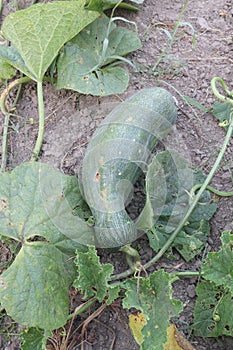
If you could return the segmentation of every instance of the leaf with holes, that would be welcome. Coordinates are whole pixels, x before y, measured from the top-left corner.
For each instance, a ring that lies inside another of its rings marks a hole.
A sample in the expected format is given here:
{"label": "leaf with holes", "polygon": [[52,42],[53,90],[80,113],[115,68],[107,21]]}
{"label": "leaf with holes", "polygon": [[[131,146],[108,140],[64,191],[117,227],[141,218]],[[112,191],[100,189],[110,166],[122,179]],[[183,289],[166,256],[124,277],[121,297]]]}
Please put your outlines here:
{"label": "leaf with holes", "polygon": [[[168,150],[163,152],[159,152],[153,159],[148,169],[146,177],[146,204],[137,221],[138,228],[146,231],[152,248],[157,251],[164,245],[169,238],[171,234],[185,215],[189,207],[191,199],[191,190],[195,184],[203,183],[205,176],[199,171],[194,173],[186,160],[175,151]],[[176,248],[186,261],[190,260],[202,250],[210,230],[209,225],[209,221],[215,212],[217,207],[216,203],[210,203],[210,194],[206,191],[201,199],[202,203],[197,205],[189,219],[175,239],[172,246]]]}
{"label": "leaf with holes", "polygon": [[148,279],[140,278],[140,280],[133,278],[122,283],[122,286],[125,290],[125,297],[123,300],[123,307],[128,309],[135,308],[139,311],[141,311],[145,318],[146,322],[141,331],[143,337],[143,341],[140,350],[161,350],[167,339],[167,328],[169,327],[171,318],[178,315],[182,310],[181,302],[172,297],[172,289],[171,285],[172,283],[171,276],[162,270],[152,273]]}
{"label": "leaf with holes", "polygon": [[119,58],[141,47],[140,41],[136,34],[125,28],[116,26],[113,22],[111,24],[108,17],[102,16],[86,27],[73,39],[65,45],[63,51],[60,55],[57,63],[58,75],[56,87],[58,89],[65,88],[74,90],[86,94],[99,95],[104,96],[117,93],[122,93],[126,88],[128,84],[129,78],[127,71],[123,68],[110,65],[114,60],[120,62]]}
{"label": "leaf with holes", "polygon": [[107,304],[109,304],[118,297],[120,286],[112,286],[108,283],[111,279],[110,277],[113,272],[113,265],[109,264],[101,264],[99,257],[97,255],[95,247],[89,246],[87,252],[77,252],[75,263],[77,267],[77,277],[73,284],[75,288],[81,291],[84,295],[84,300],[94,296],[101,302],[104,298],[108,296]]}
{"label": "leaf with holes", "polygon": [[216,286],[215,284],[208,281],[202,281],[196,289],[197,295],[196,303],[194,310],[194,323],[192,327],[196,336],[207,337],[217,337],[223,335],[229,336],[233,336],[233,324],[232,301],[232,294],[227,290],[220,286]]}
{"label": "leaf with holes", "polygon": [[202,268],[201,270],[205,279],[215,283],[218,286],[222,286],[227,289],[233,294],[233,234],[229,231],[223,231],[221,238],[222,244],[222,248],[217,252],[209,252],[206,259],[204,264],[202,264]]}

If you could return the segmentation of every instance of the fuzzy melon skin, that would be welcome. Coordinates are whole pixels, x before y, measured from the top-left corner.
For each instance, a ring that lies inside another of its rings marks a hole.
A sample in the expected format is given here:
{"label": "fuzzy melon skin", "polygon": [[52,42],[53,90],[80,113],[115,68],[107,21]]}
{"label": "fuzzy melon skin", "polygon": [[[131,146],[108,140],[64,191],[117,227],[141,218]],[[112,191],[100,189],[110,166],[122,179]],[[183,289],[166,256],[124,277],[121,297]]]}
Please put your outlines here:
{"label": "fuzzy melon skin", "polygon": [[138,233],[135,224],[125,210],[125,203],[129,195],[133,185],[135,183],[142,171],[146,171],[151,156],[151,152],[155,146],[158,140],[161,140],[163,136],[169,132],[177,117],[177,112],[172,95],[166,90],[155,86],[154,88],[144,89],[135,94],[116,107],[102,122],[93,135],[88,145],[82,168],[82,186],[85,199],[91,210],[95,220],[95,243],[97,247],[106,248],[119,247],[132,242],[138,238]]}

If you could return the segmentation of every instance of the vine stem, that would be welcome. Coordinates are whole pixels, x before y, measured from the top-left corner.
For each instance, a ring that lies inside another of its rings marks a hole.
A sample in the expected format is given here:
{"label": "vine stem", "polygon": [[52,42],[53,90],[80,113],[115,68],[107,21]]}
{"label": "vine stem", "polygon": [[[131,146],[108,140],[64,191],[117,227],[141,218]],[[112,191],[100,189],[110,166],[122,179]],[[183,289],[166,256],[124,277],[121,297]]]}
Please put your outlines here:
{"label": "vine stem", "polygon": [[32,160],[35,161],[38,159],[39,153],[40,153],[43,141],[45,124],[44,109],[43,91],[42,82],[38,81],[37,84],[37,93],[38,105],[39,125],[38,133],[36,142],[35,146],[33,150]]}
{"label": "vine stem", "polygon": [[67,320],[69,320],[84,312],[86,310],[98,300],[94,297],[90,299],[84,303],[80,305],[76,308],[74,312],[67,317]]}
{"label": "vine stem", "polygon": [[[178,226],[158,253],[148,262],[143,266],[143,269],[147,269],[160,259],[173,242],[176,237],[188,220],[189,217],[198,203],[202,195],[211,181],[223,157],[231,137],[233,130],[233,116],[231,116],[229,126],[223,144],[216,160],[212,168],[198,192],[195,196],[185,216],[180,222]],[[114,275],[110,279],[115,280],[127,277],[136,271],[129,269],[120,274]],[[212,85],[215,87],[215,81],[221,82],[215,79]],[[216,89],[213,89],[214,95]],[[229,101],[232,105],[232,99],[231,102]]]}
{"label": "vine stem", "polygon": [[[1,111],[4,116],[3,134],[2,143],[2,160],[0,172],[4,172],[6,167],[7,161],[7,151],[8,135],[9,123],[11,115],[10,109],[7,105],[6,101],[8,96],[12,89],[18,86],[32,81],[32,79],[24,76],[13,81],[2,91],[0,98],[0,107]],[[37,160],[40,152],[43,141],[44,131],[44,104],[43,97],[42,82],[37,82],[37,94],[38,102],[39,124],[39,129],[36,144],[34,148],[33,153],[32,160]],[[44,77],[43,81],[52,83],[52,79],[48,77]]]}
{"label": "vine stem", "polygon": [[199,277],[203,274],[199,271],[179,271],[177,272],[172,273],[174,272],[171,273],[173,274],[177,277]]}
{"label": "vine stem", "polygon": [[27,77],[22,77],[18,79],[17,79],[12,82],[5,88],[1,94],[0,99],[0,107],[1,111],[4,116],[3,134],[2,145],[2,155],[1,172],[4,172],[6,167],[7,161],[7,149],[8,135],[9,123],[11,114],[10,109],[7,105],[6,102],[7,97],[12,89],[24,83],[31,81],[31,79]]}

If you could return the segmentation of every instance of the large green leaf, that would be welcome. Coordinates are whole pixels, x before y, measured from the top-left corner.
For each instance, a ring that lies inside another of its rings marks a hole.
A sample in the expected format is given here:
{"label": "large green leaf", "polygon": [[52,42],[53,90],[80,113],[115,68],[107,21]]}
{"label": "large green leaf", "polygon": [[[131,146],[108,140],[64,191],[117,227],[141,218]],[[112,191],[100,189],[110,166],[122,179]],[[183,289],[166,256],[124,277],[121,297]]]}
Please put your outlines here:
{"label": "large green leaf", "polygon": [[194,310],[194,323],[192,327],[194,330],[195,335],[203,337],[217,337],[222,335],[233,336],[233,324],[232,301],[232,294],[221,287],[216,286],[215,284],[208,281],[205,281],[200,283],[196,289],[197,294],[197,298]]}
{"label": "large green leaf", "polygon": [[[85,94],[100,95],[102,96],[117,93],[122,93],[127,87],[129,78],[128,74],[123,68],[110,66],[108,65],[120,56],[123,56],[130,52],[138,49],[141,45],[140,41],[136,34],[125,28],[116,26],[113,22],[109,25],[109,17],[102,16],[82,30],[76,37],[66,44],[63,51],[60,55],[57,63],[58,73],[57,83],[56,87],[59,89],[64,88],[71,89]],[[109,30],[109,36],[107,34]]]}
{"label": "large green leaf", "polygon": [[76,1],[64,1],[49,3],[36,4],[24,10],[18,11],[7,16],[2,25],[2,32],[5,38],[8,39],[17,50],[30,73],[31,77],[38,81],[42,81],[43,76],[63,45],[72,38],[87,25],[99,16],[98,12],[84,10],[85,0],[78,0]]}
{"label": "large green leaf", "polygon": [[0,234],[10,237],[23,243],[29,239],[38,236],[43,237],[53,243],[63,251],[69,251],[72,255],[77,247],[81,249],[80,243],[84,244],[93,243],[93,227],[89,226],[83,217],[88,216],[88,209],[84,203],[80,191],[77,178],[68,176],[63,174],[46,164],[33,162],[35,163],[26,163],[17,167],[10,173],[0,174]]}
{"label": "large green leaf", "polygon": [[126,295],[123,301],[124,308],[135,308],[141,311],[146,319],[147,323],[142,329],[143,341],[141,348],[141,350],[159,350],[163,349],[163,345],[167,339],[167,328],[169,327],[171,318],[178,315],[182,310],[181,302],[172,298],[171,277],[165,272],[161,270],[155,272],[147,279],[141,278],[139,281],[136,277],[121,284],[126,290]]}
{"label": "large green leaf", "polygon": [[73,266],[67,257],[51,244],[44,242],[34,242],[30,243],[26,243],[21,249],[13,263],[1,276],[0,293],[1,303],[8,313],[16,322],[32,327],[36,327],[51,330],[63,326],[66,322],[69,311],[69,304],[68,289],[72,279]]}
{"label": "large green leaf", "polygon": [[205,279],[215,283],[218,286],[222,285],[224,288],[229,289],[233,295],[233,234],[230,233],[230,231],[223,231],[221,238],[222,244],[222,248],[217,252],[209,252],[205,262],[202,266],[202,272]]}
{"label": "large green leaf", "polygon": [[108,283],[111,279],[110,277],[113,272],[113,265],[109,264],[101,264],[98,255],[97,257],[96,249],[92,246],[93,247],[88,247],[88,251],[85,253],[81,252],[77,252],[75,263],[77,267],[77,277],[73,285],[84,294],[84,300],[94,296],[101,302],[104,298],[108,296],[107,304],[109,304],[118,297],[120,286],[112,286]]}

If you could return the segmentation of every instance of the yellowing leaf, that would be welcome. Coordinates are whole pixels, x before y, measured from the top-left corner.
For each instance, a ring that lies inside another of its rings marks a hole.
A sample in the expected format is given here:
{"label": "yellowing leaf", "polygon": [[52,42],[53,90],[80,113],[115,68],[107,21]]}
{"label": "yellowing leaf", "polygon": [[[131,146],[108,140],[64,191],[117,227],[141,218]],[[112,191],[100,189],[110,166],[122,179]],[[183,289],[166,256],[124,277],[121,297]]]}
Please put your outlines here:
{"label": "yellowing leaf", "polygon": [[168,341],[167,342],[164,346],[164,350],[195,350],[195,349],[183,336],[177,329],[174,324],[171,324],[167,331],[167,337]]}
{"label": "yellowing leaf", "polygon": [[129,325],[135,339],[138,344],[141,345],[143,342],[143,336],[141,332],[142,328],[145,326],[146,322],[146,320],[143,314],[144,313],[138,312],[137,315],[132,314],[130,315],[129,316]]}

